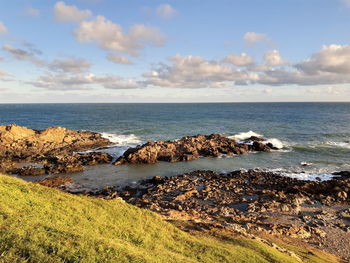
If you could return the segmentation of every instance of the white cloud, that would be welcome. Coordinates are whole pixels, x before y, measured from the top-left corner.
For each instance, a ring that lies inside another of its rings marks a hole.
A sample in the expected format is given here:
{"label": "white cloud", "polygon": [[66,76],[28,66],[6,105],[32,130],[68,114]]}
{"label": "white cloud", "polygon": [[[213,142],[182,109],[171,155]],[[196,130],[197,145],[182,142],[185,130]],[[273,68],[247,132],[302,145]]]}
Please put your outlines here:
{"label": "white cloud", "polygon": [[232,54],[228,55],[224,58],[223,62],[232,64],[238,66],[246,66],[252,64],[254,61],[254,59],[250,56],[245,53],[240,53],[242,54]]}
{"label": "white cloud", "polygon": [[157,46],[162,46],[165,41],[165,37],[158,28],[141,25],[135,25],[130,28],[129,34],[125,34],[121,26],[112,22],[113,21],[108,20],[103,16],[97,16],[94,20],[81,22],[78,29],[75,32],[75,37],[81,42],[94,42],[103,49],[109,50],[113,50],[130,54],[134,56],[138,56],[138,50],[144,47],[145,44],[149,44]]}
{"label": "white cloud", "polygon": [[75,37],[81,42],[95,42],[102,48],[109,50],[115,50],[123,52],[131,53],[135,55],[137,49],[140,48],[139,44],[131,40],[130,36],[124,34],[122,29],[120,25],[115,24],[102,16],[97,16],[94,20],[90,21],[84,21],[80,23],[79,27],[75,32]]}
{"label": "white cloud", "polygon": [[160,64],[152,71],[143,75],[147,79],[145,83],[151,85],[165,87],[190,88],[217,87],[224,87],[229,83],[237,82],[244,83],[248,81],[255,80],[258,76],[256,73],[238,69],[224,65],[219,62],[205,60],[204,58],[196,56],[177,56],[169,58],[171,65]]}
{"label": "white cloud", "polygon": [[265,53],[264,58],[265,61],[268,66],[279,66],[285,64],[286,62],[280,55],[279,51],[277,50],[270,50]]}
{"label": "white cloud", "polygon": [[92,14],[90,10],[79,10],[76,6],[66,5],[64,2],[60,1],[55,4],[54,9],[54,15],[56,20],[60,22],[79,22],[91,17]]}
{"label": "white cloud", "polygon": [[273,93],[273,89],[271,88],[265,88],[264,90],[263,88],[263,93],[268,94],[269,94]]}
{"label": "white cloud", "polygon": [[80,73],[85,72],[89,70],[91,66],[91,63],[85,59],[72,57],[72,58],[61,59],[57,59],[51,62],[49,66],[52,70],[61,72],[74,73]]}
{"label": "white cloud", "polygon": [[238,55],[230,57],[231,55],[226,56],[223,60],[211,61],[205,59],[201,57],[185,56],[177,56],[170,58],[168,64],[160,63],[151,71],[144,74],[145,84],[162,87],[188,88],[219,87],[231,87],[235,85],[261,84],[274,86],[289,85],[297,85],[301,86],[316,85],[327,85],[346,84],[350,83],[350,46],[329,45],[331,46],[325,46],[318,52],[312,55],[310,58],[295,64],[288,63],[280,56],[279,51],[275,50],[270,51],[265,54],[263,64],[247,63],[251,61],[242,59],[247,57]]}
{"label": "white cloud", "polygon": [[132,79],[124,79],[120,77],[116,76],[101,76],[103,77],[98,77],[96,78],[96,82],[103,86],[104,88],[111,89],[135,89],[144,87],[142,83],[139,82]]}
{"label": "white cloud", "polygon": [[133,64],[127,57],[116,55],[118,54],[109,53],[106,58],[110,61],[117,64],[122,64],[129,65]]}
{"label": "white cloud", "polygon": [[6,33],[8,31],[6,27],[3,22],[0,21],[0,35],[2,33]]}
{"label": "white cloud", "polygon": [[159,6],[158,6],[156,10],[156,15],[165,20],[168,20],[173,18],[177,15],[177,11],[169,4],[163,4]]}
{"label": "white cloud", "polygon": [[132,79],[124,79],[118,76],[109,76],[111,75],[98,76],[90,73],[88,74],[75,74],[75,75],[63,73],[57,74],[53,74],[49,73],[40,77],[34,81],[26,82],[29,84],[39,88],[43,88],[49,90],[90,90],[97,86],[101,86],[107,89],[134,89],[143,87],[142,83],[140,83]]}
{"label": "white cloud", "polygon": [[166,40],[166,37],[161,33],[160,29],[156,27],[146,26],[142,24],[137,24],[130,27],[129,34],[130,37],[133,41],[146,44],[150,44],[159,47],[163,46]]}
{"label": "white cloud", "polygon": [[50,73],[47,74],[42,76],[40,76],[36,81],[26,82],[36,87],[43,88],[51,90],[84,90],[91,89],[90,85],[91,83],[92,85],[94,76],[92,75],[79,75],[73,76],[65,74],[60,74],[54,75]]}
{"label": "white cloud", "polygon": [[42,54],[40,53],[42,52],[32,47],[28,46],[29,49],[27,50],[16,48],[10,45],[5,45],[1,48],[5,51],[6,51],[11,54],[14,58],[19,60],[32,62],[34,64],[41,67],[46,65],[46,62],[43,60],[36,57],[36,55]]}
{"label": "white cloud", "polygon": [[269,40],[269,38],[266,34],[262,34],[253,32],[248,32],[243,36],[244,42],[245,40],[246,47],[251,48],[255,46],[258,42],[263,41]]}
{"label": "white cloud", "polygon": [[327,46],[323,46],[320,51],[312,55],[311,58],[305,60],[297,64],[296,67],[307,74],[312,74],[310,75],[316,74],[322,72],[340,74],[350,74],[350,45],[346,46],[336,45],[331,45]]}
{"label": "white cloud", "polygon": [[31,7],[27,8],[24,12],[25,14],[32,17],[36,17],[40,16],[40,11],[37,9]]}
{"label": "white cloud", "polygon": [[30,43],[25,42],[24,45],[26,49],[16,48],[10,45],[3,45],[2,49],[12,55],[15,59],[23,61],[28,61],[39,67],[44,68],[57,73],[83,73],[88,71],[91,67],[91,63],[85,59],[72,56],[72,57],[56,59],[50,62],[44,60],[39,58],[38,55],[41,55],[43,53]]}
{"label": "white cloud", "polygon": [[0,81],[9,81],[13,80],[12,76],[8,73],[0,69]]}
{"label": "white cloud", "polygon": [[344,94],[350,90],[343,87],[339,87],[329,86],[327,87],[317,87],[309,88],[307,91],[310,93],[314,94],[331,95],[339,95]]}

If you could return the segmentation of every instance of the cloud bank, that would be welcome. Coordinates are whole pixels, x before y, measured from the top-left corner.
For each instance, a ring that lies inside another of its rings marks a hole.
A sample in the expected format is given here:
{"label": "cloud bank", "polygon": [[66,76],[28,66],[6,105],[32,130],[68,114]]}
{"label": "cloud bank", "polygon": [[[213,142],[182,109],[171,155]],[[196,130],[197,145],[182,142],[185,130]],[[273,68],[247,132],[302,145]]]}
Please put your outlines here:
{"label": "cloud bank", "polygon": [[90,10],[80,10],[75,6],[66,5],[64,2],[60,1],[55,4],[54,9],[54,15],[56,20],[60,22],[79,22],[91,17],[92,14]]}
{"label": "cloud bank", "polygon": [[[94,17],[90,10],[81,10],[74,6],[68,5],[61,1],[56,3],[54,7],[54,14],[57,21],[62,22],[75,22],[79,24],[74,33],[75,38],[81,43],[93,43],[105,50],[126,53],[135,56],[139,56],[139,51],[147,45],[158,47],[162,47],[166,41],[166,36],[161,32],[159,28],[140,24],[136,24],[129,27],[128,32],[125,32],[121,25],[113,23],[112,21],[101,15]],[[163,5],[159,7],[159,15],[169,18],[175,12],[170,5]]]}
{"label": "cloud bank", "polygon": [[252,58],[246,54],[231,54],[220,60],[206,60],[205,58],[197,56],[177,56],[169,58],[167,63],[160,63],[153,67],[152,71],[145,73],[143,76],[147,85],[163,87],[182,88],[201,88],[232,87],[236,85],[242,85],[259,84],[276,86],[291,85],[298,85],[302,86],[313,85],[338,84],[350,83],[350,46],[332,45],[327,46],[323,46],[321,50],[315,53],[309,58],[296,63],[290,63],[283,59],[278,50],[272,50],[265,53],[263,64],[256,64]]}
{"label": "cloud bank", "polygon": [[82,21],[74,34],[78,41],[82,43],[87,43],[92,42],[97,44],[101,48],[107,50],[117,51],[135,56],[139,56],[139,50],[145,47],[147,44],[159,47],[164,45],[166,38],[160,31],[158,28],[139,24],[131,26],[128,33],[124,33],[122,27],[105,18],[104,16],[97,16],[96,18],[90,21]]}

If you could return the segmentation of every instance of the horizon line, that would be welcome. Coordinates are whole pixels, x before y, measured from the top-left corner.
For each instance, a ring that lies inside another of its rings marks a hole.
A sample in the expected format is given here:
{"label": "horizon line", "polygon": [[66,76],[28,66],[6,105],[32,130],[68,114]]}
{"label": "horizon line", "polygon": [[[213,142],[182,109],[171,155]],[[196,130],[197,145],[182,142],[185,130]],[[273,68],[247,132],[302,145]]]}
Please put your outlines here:
{"label": "horizon line", "polygon": [[272,102],[266,101],[251,101],[233,102],[229,102],[219,101],[217,102],[0,102],[0,105],[22,104],[230,104],[251,103],[303,103],[350,103],[350,101],[270,101]]}

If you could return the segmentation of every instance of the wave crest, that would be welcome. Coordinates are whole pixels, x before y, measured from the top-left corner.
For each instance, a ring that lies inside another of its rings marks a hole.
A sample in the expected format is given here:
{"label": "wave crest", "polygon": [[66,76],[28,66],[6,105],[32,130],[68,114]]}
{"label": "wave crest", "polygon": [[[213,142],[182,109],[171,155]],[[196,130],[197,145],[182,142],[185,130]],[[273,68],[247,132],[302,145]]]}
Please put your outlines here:
{"label": "wave crest", "polygon": [[127,146],[131,145],[140,144],[141,142],[140,137],[139,139],[136,135],[132,134],[127,135],[110,133],[103,132],[102,134],[101,132],[102,137],[105,138],[109,140],[113,143],[115,143],[119,145]]}
{"label": "wave crest", "polygon": [[329,141],[325,142],[326,145],[338,148],[343,148],[350,149],[350,142],[340,142]]}
{"label": "wave crest", "polygon": [[263,135],[256,133],[252,131],[247,131],[249,132],[242,132],[232,136],[229,136],[228,138],[236,140],[244,140],[248,139],[253,136],[255,137],[259,137],[259,138],[263,136]]}
{"label": "wave crest", "polygon": [[[232,136],[229,136],[228,138],[236,140],[240,142],[241,142],[248,139],[252,137],[256,137],[260,138],[264,136],[261,134],[259,134],[253,131],[249,131],[247,132],[242,132]],[[280,140],[276,138],[269,138],[262,142],[266,144],[269,143],[270,143],[275,147],[279,149],[285,148],[284,147],[284,143]]]}

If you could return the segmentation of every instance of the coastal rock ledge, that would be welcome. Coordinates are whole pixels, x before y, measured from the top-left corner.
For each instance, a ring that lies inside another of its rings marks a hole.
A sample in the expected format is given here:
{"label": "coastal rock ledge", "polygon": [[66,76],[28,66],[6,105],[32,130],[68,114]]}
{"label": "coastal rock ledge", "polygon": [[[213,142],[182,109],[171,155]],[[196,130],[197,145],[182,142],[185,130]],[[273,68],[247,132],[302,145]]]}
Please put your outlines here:
{"label": "coastal rock ledge", "polygon": [[50,173],[75,172],[83,170],[83,165],[87,165],[110,162],[113,158],[105,153],[94,152],[81,154],[75,152],[96,148],[112,144],[109,140],[104,138],[98,133],[86,131],[77,131],[59,127],[51,127],[44,130],[35,130],[13,124],[0,127],[0,170],[11,173],[23,175],[40,175]]}
{"label": "coastal rock ledge", "polygon": [[221,155],[237,155],[250,152],[268,152],[272,149],[277,149],[271,143],[267,143],[263,138],[252,137],[244,141],[236,141],[218,134],[213,134],[209,135],[203,135],[189,136],[173,141],[166,141],[150,142],[134,148],[130,148],[120,157],[114,163],[115,165],[119,165],[127,163],[134,164],[140,163],[145,164],[153,164],[159,161],[172,162],[188,161],[197,159],[201,157],[218,157]]}

